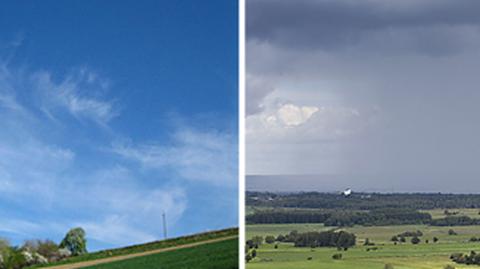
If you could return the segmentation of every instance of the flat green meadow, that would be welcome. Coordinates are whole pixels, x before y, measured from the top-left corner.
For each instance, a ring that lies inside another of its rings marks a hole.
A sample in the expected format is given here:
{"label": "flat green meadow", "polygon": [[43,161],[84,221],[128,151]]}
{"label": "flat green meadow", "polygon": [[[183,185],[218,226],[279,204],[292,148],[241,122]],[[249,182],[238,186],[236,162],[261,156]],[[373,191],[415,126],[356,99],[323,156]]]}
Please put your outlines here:
{"label": "flat green meadow", "polygon": [[[383,269],[387,263],[398,269],[441,269],[448,264],[452,265],[456,268],[480,268],[480,266],[470,265],[459,265],[450,261],[449,257],[452,253],[461,252],[466,253],[472,250],[480,252],[480,242],[468,242],[472,236],[480,237],[480,226],[437,227],[422,225],[400,225],[396,226],[364,227],[359,226],[342,229],[354,233],[357,237],[357,246],[351,248],[347,251],[339,251],[335,248],[295,248],[291,243],[280,243],[276,250],[273,244],[262,244],[257,251],[257,257],[247,264],[247,269],[264,268],[273,268],[280,269],[285,268],[306,269],[310,268],[323,269]],[[268,224],[264,225],[247,225],[247,237],[286,234],[293,230],[301,232],[310,231],[319,231],[332,229],[332,227],[325,227],[321,224]],[[422,231],[421,243],[417,245],[412,245],[407,237],[407,243],[394,245],[390,240],[392,236],[407,231],[417,231]],[[332,254],[342,253],[343,257],[340,261],[332,259]],[[375,243],[375,246],[362,246],[366,238]],[[448,235],[448,229],[452,229],[459,235]],[[433,243],[432,237],[437,237],[440,241]],[[428,239],[429,243],[424,242]]]}

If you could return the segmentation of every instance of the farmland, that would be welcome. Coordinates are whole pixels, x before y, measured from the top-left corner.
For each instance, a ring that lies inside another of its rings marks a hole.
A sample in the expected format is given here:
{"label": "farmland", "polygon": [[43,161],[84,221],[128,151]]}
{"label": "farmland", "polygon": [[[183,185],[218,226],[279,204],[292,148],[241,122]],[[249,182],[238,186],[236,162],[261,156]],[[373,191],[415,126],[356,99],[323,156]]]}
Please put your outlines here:
{"label": "farmland", "polygon": [[[448,235],[448,231],[451,227],[434,227],[423,225],[399,225],[397,226],[367,227],[356,226],[344,229],[357,235],[357,246],[341,252],[343,256],[343,260],[333,260],[332,255],[338,252],[336,248],[296,248],[290,243],[279,243],[276,250],[273,244],[261,244],[257,250],[257,257],[247,264],[247,268],[318,268],[322,269],[365,268],[379,269],[384,268],[385,264],[391,264],[396,268],[408,269],[425,268],[442,268],[447,264],[453,264],[448,257],[453,253],[476,251],[480,251],[480,242],[468,242],[471,237],[480,235],[480,226],[469,226],[453,227],[457,235]],[[319,231],[331,229],[333,227],[325,227],[321,224],[275,224],[271,225],[247,225],[247,239],[256,236],[261,236],[286,234],[293,230],[301,232],[310,231]],[[416,231],[421,230],[424,235],[420,238],[424,240],[416,246],[408,243],[394,245],[390,240],[391,236],[407,231]],[[367,237],[378,249],[374,251],[367,251],[368,246],[362,245]],[[437,237],[439,241],[432,244],[432,237]],[[470,268],[467,266],[456,266],[456,268]],[[430,239],[430,243],[425,243],[424,239]],[[308,260],[309,256],[313,259]]]}
{"label": "farmland", "polygon": [[196,268],[201,269],[231,269],[238,268],[238,239],[230,239],[224,241],[187,248],[161,253],[120,261],[92,266],[83,268],[94,269],[143,269],[153,269],[157,268],[166,269]]}
{"label": "farmland", "polygon": [[[439,225],[434,221],[449,218],[466,218],[473,220],[480,218],[479,209],[472,207],[460,207],[466,196],[453,197],[449,196],[451,204],[448,208],[434,208],[430,206],[436,203],[424,197],[419,200],[417,194],[415,199],[420,201],[418,208],[406,194],[405,203],[409,205],[412,211],[429,214],[431,221],[423,219],[417,224],[377,225],[360,225],[334,226],[321,223],[267,223],[257,224],[249,222],[246,229],[246,239],[260,238],[265,239],[268,235],[276,238],[280,235],[287,235],[294,230],[300,233],[334,231],[343,231],[354,234],[356,238],[356,245],[345,250],[334,247],[296,247],[294,242],[278,241],[271,243],[262,242],[255,250],[255,255],[247,264],[247,269],[266,268],[298,268],[335,269],[352,268],[361,269],[365,268],[374,269],[390,268],[411,269],[439,269],[451,264],[454,268],[480,268],[478,265],[457,264],[449,258],[454,253],[468,254],[472,251],[480,252],[480,242],[471,239],[480,237],[480,225]],[[248,212],[250,216],[254,214],[266,214],[269,218],[260,218],[261,221],[290,221],[289,214],[307,214],[317,210],[323,214],[329,210],[340,211],[347,216],[358,214],[368,214],[372,210],[390,208],[389,200],[384,203],[389,205],[383,208],[381,199],[374,197],[375,202],[362,201],[362,207],[357,208],[355,204],[348,200],[347,207],[342,206],[342,199],[328,201],[330,208],[322,209],[311,207],[303,208],[295,206],[294,199],[306,201],[306,197],[288,197],[282,200],[255,201],[255,205],[248,205]],[[408,231],[421,231],[418,244],[411,243],[412,237],[406,237],[405,242],[393,242],[392,237]],[[320,204],[326,202],[313,199],[311,194],[307,199],[310,204]],[[468,202],[477,201],[478,197],[467,196]],[[336,254],[341,254],[341,258],[336,259],[332,258]],[[259,218],[246,218],[252,220],[259,220]],[[399,204],[397,208],[401,208],[403,204]],[[382,216],[388,220],[388,215]],[[280,205],[275,208],[274,203]],[[365,245],[367,238],[369,243]],[[312,219],[305,219],[306,222]]]}

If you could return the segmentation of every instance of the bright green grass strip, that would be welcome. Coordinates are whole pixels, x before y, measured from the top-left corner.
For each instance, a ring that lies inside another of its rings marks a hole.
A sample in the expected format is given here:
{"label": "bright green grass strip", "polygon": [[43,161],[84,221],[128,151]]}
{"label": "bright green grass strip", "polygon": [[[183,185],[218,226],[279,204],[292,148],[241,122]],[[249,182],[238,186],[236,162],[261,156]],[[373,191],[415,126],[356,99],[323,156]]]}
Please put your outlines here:
{"label": "bright green grass strip", "polygon": [[238,228],[231,228],[227,229],[198,234],[170,239],[161,241],[157,241],[145,244],[137,245],[121,248],[94,252],[79,256],[70,258],[66,260],[45,265],[40,265],[29,267],[28,269],[53,266],[56,265],[67,264],[98,259],[137,253],[153,250],[171,247],[213,239],[236,235],[238,235]]}
{"label": "bright green grass strip", "polygon": [[140,257],[104,264],[84,268],[87,269],[189,269],[193,268],[198,269],[238,269],[238,238],[224,241],[197,246],[195,247],[182,249]]}

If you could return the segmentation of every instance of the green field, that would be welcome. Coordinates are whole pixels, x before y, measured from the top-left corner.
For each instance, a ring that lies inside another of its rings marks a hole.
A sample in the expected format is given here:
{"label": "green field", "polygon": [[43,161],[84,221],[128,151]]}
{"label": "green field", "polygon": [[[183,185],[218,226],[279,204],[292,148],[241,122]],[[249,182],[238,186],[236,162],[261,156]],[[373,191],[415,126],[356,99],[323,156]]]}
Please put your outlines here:
{"label": "green field", "polygon": [[238,268],[238,238],[229,240],[188,248],[129,259],[127,260],[98,265],[90,267],[84,267],[90,269],[187,269],[191,268],[202,269],[233,269]]}
{"label": "green field", "polygon": [[[276,250],[273,245],[265,244],[261,245],[257,251],[257,257],[246,266],[250,269],[261,268],[274,268],[278,269],[287,268],[305,269],[309,268],[324,269],[367,269],[382,269],[388,263],[399,269],[440,269],[449,263],[457,268],[480,268],[480,266],[469,265],[471,266],[453,264],[449,259],[450,254],[458,252],[468,253],[472,250],[480,252],[480,242],[472,243],[468,240],[473,236],[480,237],[480,226],[434,227],[423,225],[401,225],[399,226],[364,227],[359,226],[343,229],[357,235],[357,246],[345,251],[339,251],[335,248],[295,248],[291,243],[281,243]],[[320,231],[333,228],[318,224],[270,224],[268,225],[247,225],[247,239],[257,235],[262,236],[271,235],[286,234],[293,230],[301,232],[310,231]],[[407,231],[414,231],[419,230],[423,232],[422,241],[419,245],[413,245],[409,242],[395,245],[390,241],[391,236]],[[361,246],[366,238],[375,243],[378,250],[367,251],[369,247]],[[336,253],[342,253],[344,259],[338,260],[332,259],[332,255]],[[454,229],[459,235],[448,235],[448,229]],[[432,243],[432,237],[440,238],[437,243]],[[425,243],[425,239],[429,239],[430,243]]]}
{"label": "green field", "polygon": [[29,269],[37,268],[41,268],[65,264],[68,264],[99,259],[138,253],[172,247],[214,239],[238,235],[238,228],[231,228],[222,230],[208,232],[185,236],[143,244],[114,249],[104,250],[73,257],[58,262],[41,265],[30,266]]}
{"label": "green field", "polygon": [[[449,212],[456,212],[455,216],[466,216],[472,218],[480,218],[480,213],[479,215],[480,210],[475,208],[459,208],[455,209],[448,209]],[[431,210],[420,210],[421,212],[425,212],[430,214],[431,215],[433,219],[437,219],[444,218],[446,217],[445,213],[445,209],[435,209]]]}

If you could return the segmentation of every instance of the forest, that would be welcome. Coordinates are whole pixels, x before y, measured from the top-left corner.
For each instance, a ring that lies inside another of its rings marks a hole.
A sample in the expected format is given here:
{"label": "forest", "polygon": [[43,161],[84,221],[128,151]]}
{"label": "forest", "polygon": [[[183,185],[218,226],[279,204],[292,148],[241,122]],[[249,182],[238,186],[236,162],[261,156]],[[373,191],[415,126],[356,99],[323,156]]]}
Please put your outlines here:
{"label": "forest", "polygon": [[246,199],[246,204],[249,206],[282,208],[309,208],[363,210],[369,210],[385,208],[399,208],[406,209],[425,210],[439,208],[480,208],[480,195],[476,194],[456,194],[434,193],[357,193],[355,192],[348,196],[344,196],[339,193],[305,192],[291,193],[253,192],[247,192]]}
{"label": "forest", "polygon": [[[247,215],[246,220],[248,224],[322,223],[326,226],[346,227],[355,225],[370,226],[401,225],[420,225],[424,224],[434,226],[456,226],[479,225],[480,219],[469,216],[461,216],[455,215],[455,211],[451,211],[447,209],[462,208],[480,208],[480,195],[466,194],[436,194],[423,193],[413,194],[405,193],[401,194],[355,193],[349,196],[331,193],[319,193],[315,192],[282,194],[270,193],[248,192],[247,197],[247,206],[259,209]],[[435,219],[428,213],[421,210],[445,208],[444,216]]]}
{"label": "forest", "polygon": [[433,220],[429,214],[410,209],[388,208],[378,209],[370,211],[361,211],[343,210],[339,211],[309,210],[293,210],[278,209],[264,210],[256,212],[247,216],[246,220],[248,224],[287,223],[324,223],[325,226],[350,226],[357,225],[372,226],[389,225],[412,224],[428,224]]}

